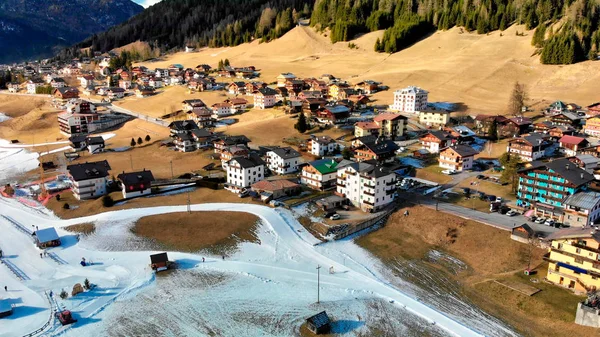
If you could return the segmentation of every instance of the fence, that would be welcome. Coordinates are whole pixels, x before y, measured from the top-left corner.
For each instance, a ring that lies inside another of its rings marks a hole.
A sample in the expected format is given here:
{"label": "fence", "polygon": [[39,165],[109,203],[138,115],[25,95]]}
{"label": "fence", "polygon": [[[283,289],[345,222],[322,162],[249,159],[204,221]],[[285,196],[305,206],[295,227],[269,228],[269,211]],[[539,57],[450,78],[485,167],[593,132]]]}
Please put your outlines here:
{"label": "fence", "polygon": [[45,295],[50,305],[50,308],[51,314],[48,320],[43,326],[36,330],[32,332],[22,336],[23,337],[32,337],[40,334],[46,330],[53,322],[57,311],[57,303],[52,300],[47,292],[45,292]]}
{"label": "fence", "polygon": [[10,261],[5,258],[1,258],[0,261],[2,263],[14,274],[22,281],[26,280],[30,280],[30,278],[21,270],[17,267]]}
{"label": "fence", "polygon": [[397,204],[383,214],[376,217],[354,225],[347,225],[343,227],[336,230],[332,227],[333,237],[334,240],[338,240],[346,237],[368,228],[373,227],[377,225],[384,226],[389,216],[398,209],[401,207]]}

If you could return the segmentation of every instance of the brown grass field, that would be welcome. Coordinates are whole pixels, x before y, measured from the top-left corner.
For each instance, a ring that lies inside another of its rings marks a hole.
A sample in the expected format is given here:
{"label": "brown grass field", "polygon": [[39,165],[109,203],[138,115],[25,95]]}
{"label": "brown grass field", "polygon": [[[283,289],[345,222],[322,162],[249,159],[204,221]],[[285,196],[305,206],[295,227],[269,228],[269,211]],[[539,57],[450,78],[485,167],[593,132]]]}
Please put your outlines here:
{"label": "brown grass field", "polygon": [[199,213],[175,213],[145,217],[139,219],[132,230],[137,235],[153,240],[168,249],[190,252],[195,252],[206,249],[216,254],[225,254],[233,248],[239,242],[257,242],[258,239],[254,233],[259,220],[256,216],[250,214],[238,212],[207,212]]}
{"label": "brown grass field", "polygon": [[[419,206],[409,207],[410,214],[407,218],[403,216],[404,209],[397,211],[388,221],[385,227],[357,239],[357,243],[388,264],[392,264],[399,258],[406,260],[421,261],[431,265],[426,256],[430,249],[442,250],[468,264],[468,269],[455,275],[448,271],[448,277],[455,280],[469,299],[490,313],[503,319],[527,336],[592,336],[596,330],[573,324],[576,305],[581,298],[561,288],[541,282],[533,284],[529,282],[529,277],[522,276],[522,272],[527,265],[528,246],[510,239],[510,233],[474,222]],[[543,290],[536,295],[529,297],[499,285],[492,281],[496,279],[507,279],[524,283]],[[533,277],[541,280],[544,276],[547,266],[542,259],[545,250],[534,248],[532,256],[532,266],[537,266],[538,275]],[[436,265],[436,267],[443,274],[446,269]]]}
{"label": "brown grass field", "polygon": [[64,227],[64,229],[71,232],[78,233],[86,235],[93,234],[95,231],[95,224],[91,223],[87,224],[80,224]]}
{"label": "brown grass field", "polygon": [[[365,79],[377,80],[394,89],[410,85],[418,85],[430,91],[430,101],[445,101],[465,104],[469,113],[502,113],[506,111],[509,94],[515,81],[525,83],[529,91],[531,105],[543,100],[552,101],[559,99],[587,105],[599,100],[596,85],[600,76],[600,63],[590,61],[567,66],[541,65],[531,44],[532,31],[526,31],[523,26],[513,26],[504,31],[481,35],[473,33],[464,33],[458,28],[438,32],[408,48],[392,55],[373,52],[373,46],[377,37],[381,37],[382,31],[364,34],[353,41],[360,49],[349,49],[346,42],[331,44],[329,38],[308,27],[296,27],[281,38],[269,43],[260,43],[256,41],[238,46],[213,49],[206,48],[194,53],[178,53],[157,61],[142,62],[146,66],[153,68],[167,66],[174,63],[180,63],[187,67],[194,67],[198,64],[207,63],[214,67],[220,59],[228,58],[234,66],[254,65],[261,73],[261,79],[269,83],[274,81],[278,73],[291,72],[301,77],[319,76],[325,73],[332,74],[353,82]],[[393,96],[390,90],[373,95],[378,104],[389,104]],[[516,36],[516,31],[524,32],[526,36]]]}

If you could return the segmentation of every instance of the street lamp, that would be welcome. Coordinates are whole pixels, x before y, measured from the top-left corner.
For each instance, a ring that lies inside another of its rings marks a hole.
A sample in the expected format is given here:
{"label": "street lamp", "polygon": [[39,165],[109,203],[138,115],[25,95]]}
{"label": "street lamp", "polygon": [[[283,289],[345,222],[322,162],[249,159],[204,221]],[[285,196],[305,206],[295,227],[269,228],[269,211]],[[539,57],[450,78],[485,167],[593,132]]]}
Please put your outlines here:
{"label": "street lamp", "polygon": [[318,272],[318,280],[317,297],[317,303],[320,303],[320,271],[321,267],[319,264],[317,268],[316,268]]}

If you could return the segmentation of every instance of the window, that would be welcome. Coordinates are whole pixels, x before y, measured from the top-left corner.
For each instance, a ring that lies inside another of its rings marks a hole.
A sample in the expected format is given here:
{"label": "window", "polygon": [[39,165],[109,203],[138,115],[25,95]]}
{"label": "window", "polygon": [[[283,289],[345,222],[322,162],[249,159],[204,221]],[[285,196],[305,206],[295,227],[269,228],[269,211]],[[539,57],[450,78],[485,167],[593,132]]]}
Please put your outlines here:
{"label": "window", "polygon": [[575,263],[583,264],[583,259],[581,258],[575,258]]}

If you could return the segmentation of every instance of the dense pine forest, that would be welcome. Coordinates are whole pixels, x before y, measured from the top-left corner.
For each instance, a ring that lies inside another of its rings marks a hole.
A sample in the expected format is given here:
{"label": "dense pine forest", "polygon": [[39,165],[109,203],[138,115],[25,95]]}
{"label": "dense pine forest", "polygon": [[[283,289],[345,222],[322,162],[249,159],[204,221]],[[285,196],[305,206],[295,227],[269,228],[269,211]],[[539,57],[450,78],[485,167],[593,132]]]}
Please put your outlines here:
{"label": "dense pine forest", "polygon": [[301,17],[309,18],[314,0],[173,0],[163,0],[122,24],[114,27],[103,33],[91,37],[71,48],[64,50],[60,56],[67,57],[77,56],[79,49],[91,47],[92,50],[105,52],[138,40],[149,42],[152,47],[166,50],[181,48],[186,45],[216,47],[237,45],[256,38],[267,41],[281,36],[292,28]]}
{"label": "dense pine forest", "polygon": [[311,25],[322,29],[326,27],[331,28],[331,42],[348,41],[357,34],[386,29],[383,38],[377,41],[374,47],[376,51],[392,53],[399,51],[429,34],[435,29],[445,30],[457,26],[482,34],[497,30],[503,30],[514,23],[523,24],[529,29],[536,29],[531,43],[540,48],[541,62],[549,64],[566,64],[578,62],[587,59],[597,59],[597,53],[600,42],[599,16],[600,12],[600,4],[595,0],[450,0],[318,0],[311,15]]}
{"label": "dense pine forest", "polygon": [[590,59],[597,59],[600,45],[600,3],[596,0],[369,0],[250,0],[164,0],[122,24],[112,28],[107,32],[95,35],[74,47],[64,51],[62,57],[71,57],[78,53],[79,48],[90,47],[95,51],[106,51],[139,40],[149,42],[153,48],[163,51],[188,45],[217,47],[235,45],[257,39],[268,41],[281,36],[295,26],[301,18],[310,18],[311,25],[321,30],[330,29],[331,42],[348,41],[360,34],[385,29],[384,36],[375,43],[374,49],[379,52],[393,53],[402,50],[437,30],[444,30],[458,26],[467,31],[483,34],[498,30],[502,31],[513,24],[524,24],[527,29],[535,29],[531,43],[537,47],[543,64],[568,64]]}

